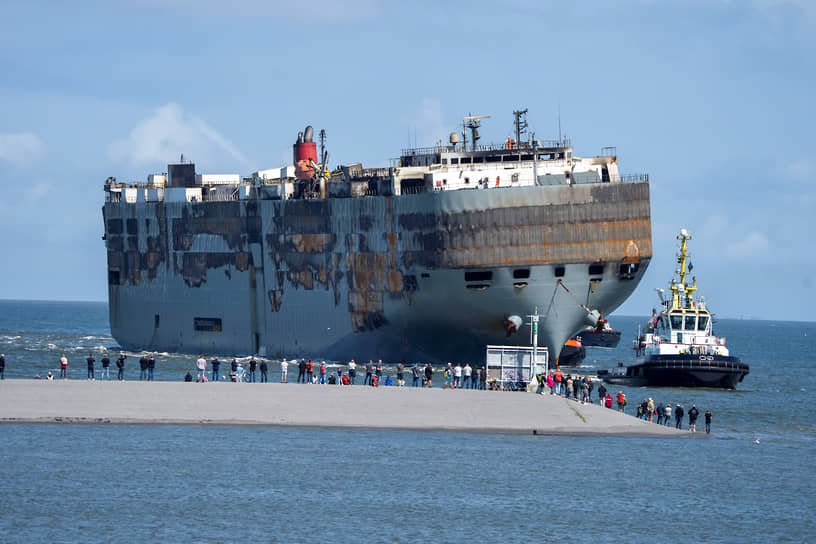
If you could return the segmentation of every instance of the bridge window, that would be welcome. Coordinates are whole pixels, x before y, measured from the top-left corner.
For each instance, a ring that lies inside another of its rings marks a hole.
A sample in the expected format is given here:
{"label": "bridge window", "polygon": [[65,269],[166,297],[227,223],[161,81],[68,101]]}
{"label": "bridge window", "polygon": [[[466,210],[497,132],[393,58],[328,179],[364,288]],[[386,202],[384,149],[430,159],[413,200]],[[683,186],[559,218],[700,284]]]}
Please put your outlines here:
{"label": "bridge window", "polygon": [[589,274],[592,275],[599,275],[603,274],[604,268],[604,264],[602,263],[596,263],[589,266]]}
{"label": "bridge window", "polygon": [[698,330],[701,331],[705,331],[708,323],[709,317],[707,316],[699,316],[698,319]]}
{"label": "bridge window", "polygon": [[677,330],[682,329],[683,316],[678,314],[670,315],[670,322],[672,330]]}
{"label": "bridge window", "polygon": [[513,271],[513,275],[514,279],[526,279],[530,277],[530,269],[517,269]]}
{"label": "bridge window", "polygon": [[687,315],[685,318],[685,330],[690,331],[694,331],[696,327],[695,326],[696,316],[692,315]]}

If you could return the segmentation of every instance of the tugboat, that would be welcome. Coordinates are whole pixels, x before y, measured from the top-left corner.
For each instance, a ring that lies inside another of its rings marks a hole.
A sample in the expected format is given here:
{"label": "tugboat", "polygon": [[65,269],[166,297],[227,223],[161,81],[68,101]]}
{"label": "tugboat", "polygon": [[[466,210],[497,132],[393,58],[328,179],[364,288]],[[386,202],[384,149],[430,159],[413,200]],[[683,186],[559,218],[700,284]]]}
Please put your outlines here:
{"label": "tugboat", "polygon": [[621,332],[610,327],[607,319],[601,317],[595,325],[586,328],[571,338],[579,340],[584,347],[616,348],[620,342],[621,336]]}
{"label": "tugboat", "polygon": [[[673,277],[670,287],[673,296],[669,302],[661,300],[663,309],[659,315],[655,310],[649,323],[635,341],[637,356],[636,364],[598,371],[598,377],[609,383],[636,386],[704,387],[734,389],[749,372],[749,367],[736,357],[730,356],[724,338],[713,336],[712,317],[702,296],[695,300],[693,294],[697,289],[695,276],[690,285],[685,282],[692,266],[688,263],[687,242],[692,239],[686,229],[681,229],[678,238],[681,250],[677,256],[679,281]],[[662,289],[658,291],[662,300]]]}

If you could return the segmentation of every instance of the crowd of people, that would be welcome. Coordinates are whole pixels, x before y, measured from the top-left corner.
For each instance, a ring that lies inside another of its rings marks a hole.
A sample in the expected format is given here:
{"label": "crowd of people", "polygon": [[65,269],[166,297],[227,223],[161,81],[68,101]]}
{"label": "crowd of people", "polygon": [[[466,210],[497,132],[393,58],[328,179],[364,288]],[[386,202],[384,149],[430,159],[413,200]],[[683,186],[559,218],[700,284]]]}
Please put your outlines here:
{"label": "crowd of people", "polygon": [[[280,383],[288,383],[289,367],[296,367],[298,372],[296,383],[305,384],[357,385],[358,365],[352,358],[346,365],[337,367],[333,373],[328,367],[326,361],[315,362],[306,358],[288,360],[284,358],[280,363]],[[433,387],[434,376],[438,371],[430,364],[415,363],[408,366],[401,362],[393,367],[394,375],[384,372],[385,367],[381,359],[376,362],[370,360],[359,370],[365,374],[361,385],[406,387],[406,373],[412,379],[411,387]],[[455,366],[450,363],[442,370],[443,388],[487,390],[487,367],[476,368],[467,363],[463,367],[459,362]],[[234,382],[268,382],[269,364],[265,359],[258,362],[251,356],[246,367],[234,357],[230,364],[229,379]],[[216,357],[209,362],[210,373],[208,377],[208,363],[202,354],[195,362],[195,379],[191,370],[185,376],[185,381],[190,382],[194,380],[199,383],[220,380],[220,360]]]}
{"label": "crowd of people", "polygon": [[[700,413],[694,403],[686,414],[682,404],[676,404],[673,406],[669,403],[663,404],[661,401],[656,404],[652,398],[646,398],[641,401],[637,408],[637,417],[659,425],[670,426],[673,422],[676,429],[682,429],[684,416],[687,415],[688,419],[688,430],[692,432],[696,432],[696,423]],[[705,423],[705,429],[706,433],[710,433],[712,415],[709,409],[703,415]]]}
{"label": "crowd of people", "polygon": [[[356,385],[357,365],[353,358],[348,362],[345,369],[338,367],[335,372],[329,371],[326,361],[315,362],[305,358],[288,360],[284,358],[280,364],[281,383],[288,383],[289,366],[296,366],[298,370],[297,383],[310,384]],[[413,387],[432,387],[436,371],[430,362],[425,364],[415,363],[407,367],[401,362],[395,366],[395,380],[388,373],[383,380],[384,368],[382,360],[370,360],[363,367],[365,374],[363,385],[377,387],[381,385],[404,387],[406,370],[410,373]],[[566,375],[556,368],[555,372],[537,375],[538,393],[549,391],[551,395],[558,395],[583,403],[592,403],[594,383],[590,376]],[[695,432],[699,411],[693,404],[687,415],[682,404],[655,403],[652,398],[645,398],[637,405],[636,417],[668,427],[673,421],[677,429],[682,429],[684,416],[688,415],[688,430]],[[472,367],[468,362],[464,365],[448,363],[442,371],[443,389],[471,389],[484,390],[489,388],[486,367]],[[246,370],[236,356],[230,363],[229,380],[235,382],[268,383],[269,364],[264,358],[259,362],[253,357],[249,358]],[[201,354],[195,363],[196,382],[221,381],[220,361],[216,355],[210,362],[210,377],[207,376],[208,361]],[[627,404],[626,394],[619,390],[614,397],[601,381],[597,391],[600,405],[610,409],[616,405],[619,412],[624,412]],[[156,359],[154,354],[143,354],[139,360],[139,381],[154,381]],[[99,379],[110,379],[111,359],[106,351],[101,358]],[[126,355],[121,351],[115,363],[118,381],[124,381]],[[88,380],[96,380],[95,355],[91,352],[86,360]],[[68,379],[68,360],[64,352],[59,359],[60,379]],[[706,434],[710,432],[712,416],[710,409],[703,414]],[[0,354],[0,379],[5,379],[5,354]],[[192,382],[194,376],[188,370],[183,381]],[[46,379],[54,380],[53,374],[49,371]]]}

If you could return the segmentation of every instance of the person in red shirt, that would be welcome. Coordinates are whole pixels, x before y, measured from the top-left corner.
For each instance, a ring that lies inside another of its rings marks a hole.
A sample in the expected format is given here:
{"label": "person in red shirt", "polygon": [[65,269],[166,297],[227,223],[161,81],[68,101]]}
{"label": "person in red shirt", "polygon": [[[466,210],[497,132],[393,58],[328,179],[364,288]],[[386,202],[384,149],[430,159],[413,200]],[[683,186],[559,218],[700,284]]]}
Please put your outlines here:
{"label": "person in red shirt", "polygon": [[561,395],[563,391],[562,386],[563,375],[559,368],[554,374],[555,390],[556,394]]}
{"label": "person in red shirt", "polygon": [[625,394],[621,391],[619,391],[617,395],[617,399],[616,399],[618,407],[618,411],[620,412],[624,412],[624,408],[626,404],[626,398]]}

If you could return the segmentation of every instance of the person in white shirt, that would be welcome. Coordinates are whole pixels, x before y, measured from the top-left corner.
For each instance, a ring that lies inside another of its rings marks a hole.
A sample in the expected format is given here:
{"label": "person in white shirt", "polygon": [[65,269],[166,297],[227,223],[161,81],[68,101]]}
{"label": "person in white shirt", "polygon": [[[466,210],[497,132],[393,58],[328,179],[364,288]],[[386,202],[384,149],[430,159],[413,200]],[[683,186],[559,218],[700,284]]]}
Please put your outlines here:
{"label": "person in white shirt", "polygon": [[463,388],[467,389],[472,387],[471,385],[472,367],[467,362],[463,370],[464,378],[463,384]]}
{"label": "person in white shirt", "polygon": [[462,382],[462,368],[460,363],[457,363],[454,369],[454,388],[461,388]]}
{"label": "person in white shirt", "polygon": [[201,354],[199,358],[196,362],[197,374],[197,382],[204,382],[204,380],[206,369],[206,361]]}
{"label": "person in white shirt", "polygon": [[281,383],[287,383],[288,365],[288,361],[284,358],[281,363]]}
{"label": "person in white shirt", "polygon": [[353,359],[349,361],[348,366],[348,371],[349,383],[350,385],[354,385],[355,380],[356,376],[356,364],[354,360],[355,359]]}

